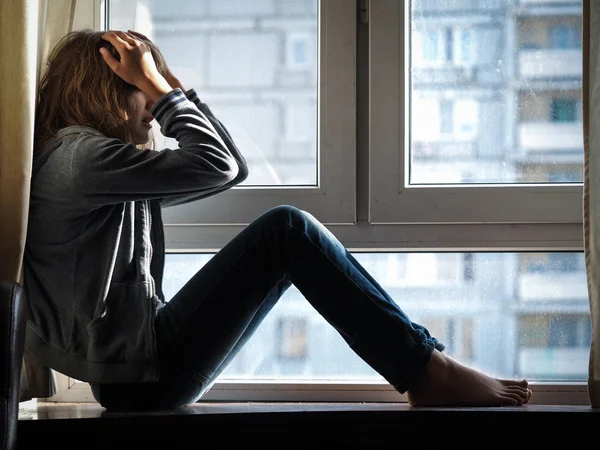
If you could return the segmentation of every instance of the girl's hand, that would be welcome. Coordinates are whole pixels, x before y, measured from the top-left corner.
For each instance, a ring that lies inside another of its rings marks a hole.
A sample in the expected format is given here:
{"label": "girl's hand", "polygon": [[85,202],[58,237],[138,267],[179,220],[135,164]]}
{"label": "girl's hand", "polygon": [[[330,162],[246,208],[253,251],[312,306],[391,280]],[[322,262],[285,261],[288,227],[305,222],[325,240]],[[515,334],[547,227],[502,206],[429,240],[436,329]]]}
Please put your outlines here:
{"label": "girl's hand", "polygon": [[120,60],[114,57],[106,47],[101,47],[100,51],[105,61],[113,71],[117,75],[126,82],[135,86],[154,100],[171,91],[171,86],[159,72],[150,50],[147,44],[133,35],[120,31],[108,31],[102,35],[102,38],[112,44],[120,56]]}
{"label": "girl's hand", "polygon": [[[166,80],[172,88],[180,88],[184,93],[185,90],[178,78],[173,74],[168,66],[165,67],[166,73],[164,76]],[[128,30],[127,33],[132,35],[142,40],[150,42],[152,41],[149,38],[141,33],[133,30]]]}

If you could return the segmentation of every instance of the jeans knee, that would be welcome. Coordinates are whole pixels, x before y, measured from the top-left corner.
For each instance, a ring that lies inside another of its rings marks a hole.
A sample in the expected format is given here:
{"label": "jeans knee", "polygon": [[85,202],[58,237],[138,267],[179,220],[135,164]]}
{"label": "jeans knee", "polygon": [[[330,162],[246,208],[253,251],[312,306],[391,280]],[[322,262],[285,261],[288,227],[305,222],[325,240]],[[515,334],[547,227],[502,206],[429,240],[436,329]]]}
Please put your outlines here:
{"label": "jeans knee", "polygon": [[303,221],[306,220],[306,212],[294,206],[283,204],[285,205],[279,205],[272,208],[267,211],[266,214],[278,222],[282,221],[286,221],[290,223],[295,223],[299,219]]}

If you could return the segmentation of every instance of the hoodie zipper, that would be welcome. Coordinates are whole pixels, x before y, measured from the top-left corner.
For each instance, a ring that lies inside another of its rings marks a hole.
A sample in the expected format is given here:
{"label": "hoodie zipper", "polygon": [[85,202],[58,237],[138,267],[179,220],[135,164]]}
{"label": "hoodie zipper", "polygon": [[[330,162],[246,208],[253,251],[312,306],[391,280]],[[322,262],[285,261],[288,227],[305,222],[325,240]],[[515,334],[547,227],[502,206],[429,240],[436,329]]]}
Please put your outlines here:
{"label": "hoodie zipper", "polygon": [[[152,234],[154,233],[152,216],[153,214],[152,209],[152,205],[150,201],[146,201],[148,211],[149,235],[149,263],[148,267],[151,284],[151,294],[150,299],[151,305],[151,316],[150,318],[152,335],[151,336],[152,345],[155,355],[158,355],[158,347],[156,335],[157,335],[155,322],[157,310],[155,297],[157,296],[156,291],[156,284],[153,276],[152,275],[152,268],[154,253],[154,246],[152,242]],[[157,374],[157,380],[159,375]]]}
{"label": "hoodie zipper", "polygon": [[152,222],[152,218],[155,214],[160,225],[160,229],[152,227],[151,232],[154,237],[154,245],[156,248],[153,254],[153,258],[151,261],[151,268],[153,263],[155,267],[154,273],[156,274],[156,278],[152,277],[155,283],[155,293],[162,302],[165,299],[163,289],[164,268],[165,264],[165,241],[164,232],[162,229],[162,210],[159,201],[150,201],[151,215],[151,224]]}
{"label": "hoodie zipper", "polygon": [[152,299],[156,294],[156,289],[154,277],[152,275],[152,266],[153,260],[154,246],[152,240],[153,229],[152,222],[153,222],[151,204],[149,200],[145,203],[147,204],[149,221],[148,220],[149,226],[148,230],[149,242],[149,261],[148,268],[152,287],[151,294]]}

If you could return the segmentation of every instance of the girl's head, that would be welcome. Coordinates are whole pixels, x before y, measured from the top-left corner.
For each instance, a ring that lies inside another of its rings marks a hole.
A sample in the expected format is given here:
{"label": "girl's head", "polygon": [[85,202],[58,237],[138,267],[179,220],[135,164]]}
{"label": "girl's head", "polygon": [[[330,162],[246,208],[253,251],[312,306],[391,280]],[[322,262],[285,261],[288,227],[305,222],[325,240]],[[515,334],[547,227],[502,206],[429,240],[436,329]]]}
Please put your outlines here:
{"label": "girl's head", "polygon": [[[146,96],[134,86],[125,82],[107,65],[99,51],[100,47],[106,47],[116,59],[121,59],[118,53],[111,43],[101,38],[104,32],[88,30],[70,32],[60,40],[49,55],[46,70],[40,82],[39,101],[36,110],[36,118],[34,146],[38,151],[42,144],[64,127],[78,125],[90,126],[97,129],[107,136],[120,139],[124,142],[137,145],[149,143],[152,138],[148,121],[153,118],[147,110],[150,105]],[[166,75],[167,66],[158,48],[151,42],[146,40],[160,74]]]}

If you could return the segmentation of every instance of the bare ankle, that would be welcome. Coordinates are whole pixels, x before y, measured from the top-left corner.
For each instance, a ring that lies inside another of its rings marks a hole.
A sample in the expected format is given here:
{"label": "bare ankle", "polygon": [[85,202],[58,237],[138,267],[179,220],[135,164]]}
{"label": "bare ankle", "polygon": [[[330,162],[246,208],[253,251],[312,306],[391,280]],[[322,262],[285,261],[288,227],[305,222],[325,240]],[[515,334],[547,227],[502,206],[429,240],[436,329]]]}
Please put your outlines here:
{"label": "bare ankle", "polygon": [[500,380],[465,366],[435,349],[430,361],[414,384],[407,393],[409,403],[414,406],[517,406],[527,402],[531,394],[525,381]]}

